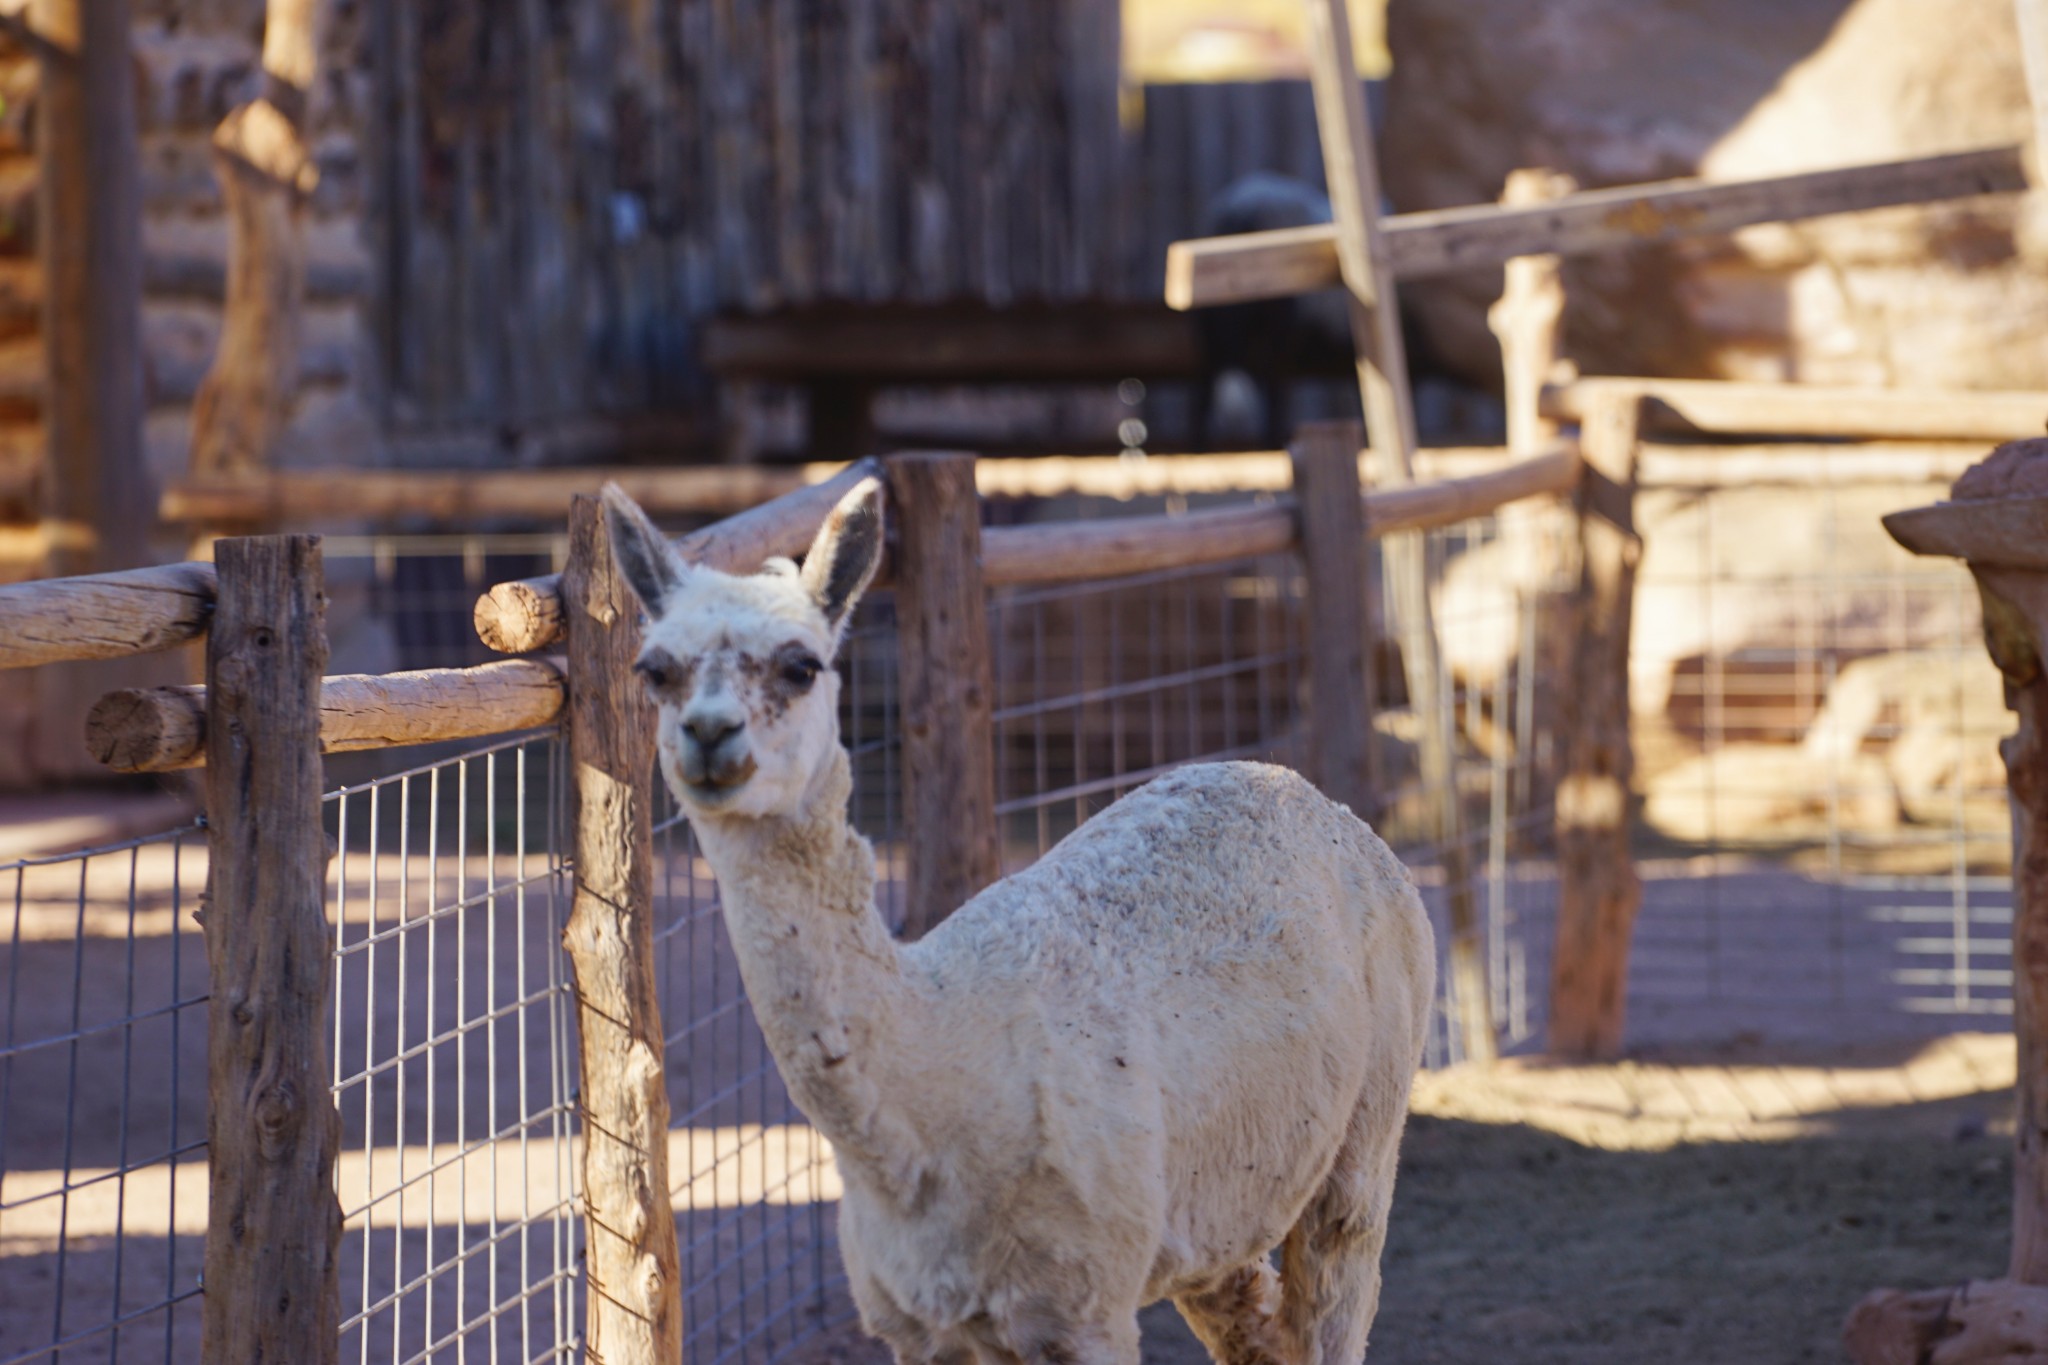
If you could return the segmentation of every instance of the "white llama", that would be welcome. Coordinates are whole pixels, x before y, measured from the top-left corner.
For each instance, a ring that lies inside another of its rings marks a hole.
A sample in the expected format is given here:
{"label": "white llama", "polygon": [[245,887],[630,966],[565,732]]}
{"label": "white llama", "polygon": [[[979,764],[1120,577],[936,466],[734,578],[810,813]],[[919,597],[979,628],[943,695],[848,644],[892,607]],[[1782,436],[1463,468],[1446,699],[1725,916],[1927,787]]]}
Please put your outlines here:
{"label": "white llama", "polygon": [[981,892],[918,943],[895,942],[875,908],[872,848],[848,823],[849,762],[838,740],[835,648],[882,555],[881,487],[869,480],[838,505],[799,570],[786,560],[743,578],[684,564],[629,497],[604,490],[614,555],[651,618],[638,667],[658,702],[659,764],[712,864],[745,986],[793,1100],[834,1145],[845,1185],[839,1238],[863,1322],[907,1365],[1136,1365],[1139,1307],[1169,1296],[1221,1365],[1356,1365],[1374,1315],[1398,1146],[1434,991],[1433,935],[1408,873],[1374,832],[1288,769],[1242,762],[1183,768],[1120,800],[1028,869]]}

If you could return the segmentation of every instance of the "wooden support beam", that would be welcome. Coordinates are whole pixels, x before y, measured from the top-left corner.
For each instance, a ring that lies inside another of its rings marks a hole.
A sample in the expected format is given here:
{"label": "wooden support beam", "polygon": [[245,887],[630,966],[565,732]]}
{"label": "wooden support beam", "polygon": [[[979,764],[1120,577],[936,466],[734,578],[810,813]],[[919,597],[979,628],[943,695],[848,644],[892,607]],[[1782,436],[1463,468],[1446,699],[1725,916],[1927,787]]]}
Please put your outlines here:
{"label": "wooden support beam", "polygon": [[307,115],[317,76],[320,42],[330,0],[267,0],[262,59],[264,84],[256,99],[231,111],[213,136],[215,166],[233,229],[219,351],[193,402],[191,469],[204,475],[261,469],[272,463],[277,441],[291,417],[299,384],[299,337],[306,276],[305,217],[319,175],[307,136]]}
{"label": "wooden support beam", "polygon": [[[853,463],[832,478],[785,495],[678,540],[677,548],[686,560],[734,573],[754,572],[769,557],[801,554],[840,498],[862,480],[880,473],[880,466],[870,459]],[[520,654],[542,649],[562,636],[564,614],[559,574],[496,585],[479,599],[473,613],[474,628],[487,647],[502,653]]]}
{"label": "wooden support beam", "polygon": [[650,512],[728,515],[744,511],[829,478],[844,466],[811,465],[798,467],[722,466],[669,468],[601,467],[424,471],[383,469],[260,471],[245,475],[189,477],[167,487],[158,506],[162,520],[195,524],[256,523],[309,527],[335,522],[384,522],[422,519],[458,523],[505,516],[558,520],[576,493],[593,493],[606,482],[616,482]]}
{"label": "wooden support beam", "polygon": [[[2026,189],[2027,183],[2020,147],[2007,146],[1737,182],[1715,183],[1689,179],[1583,192],[1547,204],[1518,208],[1481,205],[1391,216],[1384,221],[1388,266],[1396,279],[1412,279],[1496,267],[1518,256],[1598,254],[1643,245],[1732,232],[1746,226]],[[1177,242],[1169,246],[1165,302],[1176,310],[1294,295],[1342,283],[1340,235],[1331,224],[1311,227]]]}
{"label": "wooden support beam", "polygon": [[212,563],[180,563],[159,568],[29,582],[0,587],[0,669],[31,667],[69,660],[108,659],[172,649],[202,636],[215,606],[216,570]]}
{"label": "wooden support beam", "polygon": [[[568,691],[560,664],[542,659],[508,659],[468,669],[430,669],[384,675],[342,675],[324,679],[319,704],[321,753],[375,750],[516,732],[551,725],[559,716]],[[160,772],[201,766],[205,761],[207,688],[201,686],[117,690],[99,698],[86,720],[86,746],[100,764],[121,772]]]}
{"label": "wooden support beam", "polygon": [[1540,408],[1546,417],[1582,422],[1602,394],[1612,391],[1642,396],[1652,400],[1643,420],[1648,430],[1843,438],[2001,441],[2041,435],[2048,427],[2048,392],[1881,389],[1810,385],[1596,376],[1544,389]]}
{"label": "wooden support beam", "polygon": [[[1141,516],[988,528],[981,534],[983,579],[991,586],[1078,581],[1230,562],[1288,550],[1299,543],[1292,498],[1267,503],[1205,510],[1178,516]],[[1481,473],[1362,494],[1364,535],[1379,538],[1456,524],[1524,499],[1568,492],[1578,485],[1580,466],[1577,450],[1565,447]]]}
{"label": "wooden support beam", "polygon": [[2033,117],[2034,189],[2048,193],[2048,0],[2013,0],[2023,63]]}
{"label": "wooden support beam", "polygon": [[632,667],[640,645],[639,604],[617,572],[598,499],[578,495],[570,512],[570,559],[563,578],[570,674],[577,680],[568,709],[568,739],[572,769],[573,890],[564,943],[575,971],[582,1119],[582,1182],[587,1260],[587,1355],[614,1365],[676,1365],[682,1358],[683,1304],[668,1158],[669,1105],[653,931],[653,707]]}
{"label": "wooden support beam", "polygon": [[1554,813],[1559,871],[1559,894],[1548,1031],[1549,1052],[1561,1057],[1606,1059],[1619,1055],[1624,1035],[1628,959],[1641,888],[1631,849],[1634,793],[1628,678],[1635,573],[1643,550],[1632,517],[1641,400],[1609,394],[1587,421],[1581,442],[1588,473],[1577,500],[1577,586],[1565,607],[1568,642],[1564,678],[1556,702],[1563,749]]}
{"label": "wooden support beam", "polygon": [[[1360,388],[1374,459],[1375,483],[1391,490],[1413,483],[1412,455],[1417,443],[1412,398],[1399,324],[1394,271],[1379,224],[1380,189],[1369,118],[1354,61],[1347,0],[1312,0],[1308,7],[1311,73],[1342,281],[1347,289]],[[1436,840],[1445,877],[1451,924],[1449,991],[1459,1047],[1468,1059],[1485,1062],[1496,1055],[1482,928],[1469,874],[1462,805],[1454,777],[1455,719],[1445,688],[1428,588],[1425,548],[1420,534],[1402,532],[1382,539],[1381,558],[1413,708],[1424,723],[1419,748],[1422,779],[1434,807]]]}
{"label": "wooden support beam", "polygon": [[895,587],[907,860],[905,937],[916,940],[1001,874],[994,808],[993,683],[981,561],[981,533],[972,454],[901,454],[887,461],[889,510],[897,545]]}
{"label": "wooden support beam", "polygon": [[[1509,449],[1529,455],[1551,444],[1557,436],[1557,425],[1540,411],[1541,390],[1555,378],[1565,298],[1560,257],[1554,253],[1514,257],[1505,264],[1503,293],[1488,310],[1487,322],[1501,346]],[[1537,167],[1510,172],[1500,201],[1506,209],[1552,203],[1571,194],[1577,187],[1571,177]]]}
{"label": "wooden support beam", "polygon": [[216,553],[222,591],[207,650],[207,733],[212,737],[205,790],[209,852],[204,934],[209,968],[207,1117],[209,1188],[200,1361],[208,1365],[284,1360],[332,1365],[338,1354],[341,1213],[333,1184],[341,1127],[332,1099],[328,1027],[334,943],[324,897],[327,851],[322,822],[318,698],[327,655],[322,569],[317,536],[223,540]]}
{"label": "wooden support beam", "polygon": [[1310,774],[1324,793],[1368,821],[1377,817],[1371,755],[1370,626],[1367,602],[1366,540],[1356,452],[1363,434],[1355,423],[1335,422],[1307,425],[1298,433],[1292,454],[1303,561],[1308,585],[1310,688]]}

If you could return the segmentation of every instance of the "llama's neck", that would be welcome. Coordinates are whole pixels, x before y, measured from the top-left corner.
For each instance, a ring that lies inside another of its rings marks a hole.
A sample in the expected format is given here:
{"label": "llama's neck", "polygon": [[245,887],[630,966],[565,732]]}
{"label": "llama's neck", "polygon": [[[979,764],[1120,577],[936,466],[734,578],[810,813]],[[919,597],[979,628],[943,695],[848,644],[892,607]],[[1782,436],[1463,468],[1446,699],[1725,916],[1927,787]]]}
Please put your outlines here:
{"label": "llama's neck", "polygon": [[717,878],[728,930],[753,1009],[794,1100],[835,1147],[843,1167],[862,1172],[884,1189],[911,1199],[924,1161],[904,1112],[909,1091],[901,1084],[912,1067],[901,1043],[919,1037],[914,994],[906,982],[899,947],[876,910],[873,849],[846,821],[850,775],[845,753],[835,747],[834,757],[813,785],[796,817],[699,819],[695,824],[701,846]]}

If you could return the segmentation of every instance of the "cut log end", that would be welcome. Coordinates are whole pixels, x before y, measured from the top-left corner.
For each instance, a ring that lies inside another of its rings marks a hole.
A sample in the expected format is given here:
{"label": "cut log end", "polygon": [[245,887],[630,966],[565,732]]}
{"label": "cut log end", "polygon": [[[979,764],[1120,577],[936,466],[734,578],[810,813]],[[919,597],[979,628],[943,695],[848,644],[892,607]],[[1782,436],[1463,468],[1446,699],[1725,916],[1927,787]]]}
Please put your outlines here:
{"label": "cut log end", "polygon": [[540,649],[563,637],[562,606],[558,576],[542,579],[499,583],[478,599],[473,611],[473,624],[480,640],[495,652],[519,655]]}
{"label": "cut log end", "polygon": [[114,771],[136,773],[169,770],[195,766],[202,760],[205,733],[204,690],[187,688],[158,688],[154,689],[120,689],[102,696],[87,715],[85,734],[88,749],[97,761]]}

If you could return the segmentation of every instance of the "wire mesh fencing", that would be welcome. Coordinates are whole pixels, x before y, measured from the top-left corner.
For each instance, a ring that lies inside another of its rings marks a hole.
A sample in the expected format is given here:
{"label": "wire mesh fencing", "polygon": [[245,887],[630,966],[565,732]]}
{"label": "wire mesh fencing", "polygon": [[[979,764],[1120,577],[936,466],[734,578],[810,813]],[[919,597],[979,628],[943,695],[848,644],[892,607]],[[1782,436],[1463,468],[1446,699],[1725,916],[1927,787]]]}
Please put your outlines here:
{"label": "wire mesh fencing", "polygon": [[344,1132],[335,1181],[343,1213],[341,1357],[398,1364],[475,1358],[531,1362],[575,1356],[581,1334],[580,1235],[575,1198],[576,1070],[572,985],[560,938],[568,903],[563,845],[564,779],[560,739],[548,733],[493,741],[450,759],[337,789],[324,802],[333,847],[330,912],[336,937],[332,1027],[334,1097]]}
{"label": "wire mesh fencing", "polygon": [[0,1362],[174,1362],[197,1358],[207,1187],[206,952],[195,921],[207,865],[204,833],[189,825],[162,835],[1,866],[0,980],[5,982],[4,1035],[0,1035]]}

